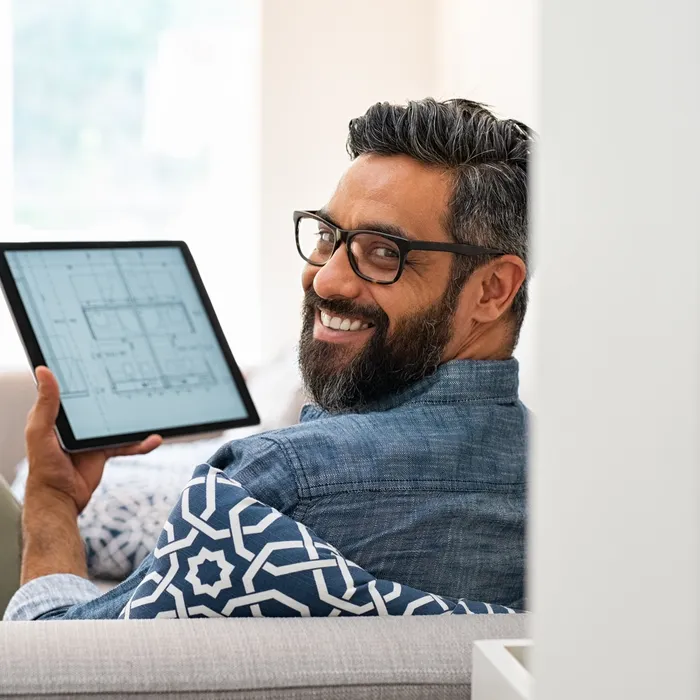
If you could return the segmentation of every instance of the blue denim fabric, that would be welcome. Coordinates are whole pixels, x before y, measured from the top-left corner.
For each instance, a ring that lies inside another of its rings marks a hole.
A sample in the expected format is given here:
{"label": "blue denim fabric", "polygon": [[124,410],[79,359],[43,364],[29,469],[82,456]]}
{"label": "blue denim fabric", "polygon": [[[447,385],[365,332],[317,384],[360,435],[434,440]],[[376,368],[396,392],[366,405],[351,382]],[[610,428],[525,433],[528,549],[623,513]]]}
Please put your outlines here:
{"label": "blue denim fabric", "polygon": [[[527,411],[518,399],[518,363],[513,359],[505,361],[455,361],[442,365],[434,375],[360,413],[330,415],[314,406],[305,406],[299,425],[233,441],[219,450],[209,463],[237,479],[259,500],[300,521],[338,548],[343,555],[378,577],[451,598],[467,598],[519,608],[524,598],[527,434]],[[37,605],[35,616],[71,619],[88,618],[116,618],[150,565],[150,555],[130,578],[107,595],[85,603],[85,585],[71,608],[69,596],[64,607]]]}

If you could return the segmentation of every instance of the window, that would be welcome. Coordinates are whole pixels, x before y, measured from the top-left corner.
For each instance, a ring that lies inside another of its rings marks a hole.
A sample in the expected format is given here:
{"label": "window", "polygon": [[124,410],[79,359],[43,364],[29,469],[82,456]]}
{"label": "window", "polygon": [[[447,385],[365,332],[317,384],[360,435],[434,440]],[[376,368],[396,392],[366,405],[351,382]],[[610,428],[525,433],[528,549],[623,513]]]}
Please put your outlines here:
{"label": "window", "polygon": [[[257,233],[257,110],[258,5],[249,0],[12,0],[11,21],[0,24],[11,37],[11,73],[0,85],[0,105],[11,104],[11,115],[0,116],[0,130],[11,129],[11,153],[3,153],[0,139],[0,157],[12,160],[8,168],[0,161],[0,172],[10,172],[12,184],[0,178],[0,199],[12,200],[0,233],[4,240],[99,240],[181,238],[189,243],[235,355],[242,364],[255,363],[260,353],[259,294],[259,237]],[[22,349],[3,310],[0,335],[11,340],[0,347],[0,367],[24,365]]]}

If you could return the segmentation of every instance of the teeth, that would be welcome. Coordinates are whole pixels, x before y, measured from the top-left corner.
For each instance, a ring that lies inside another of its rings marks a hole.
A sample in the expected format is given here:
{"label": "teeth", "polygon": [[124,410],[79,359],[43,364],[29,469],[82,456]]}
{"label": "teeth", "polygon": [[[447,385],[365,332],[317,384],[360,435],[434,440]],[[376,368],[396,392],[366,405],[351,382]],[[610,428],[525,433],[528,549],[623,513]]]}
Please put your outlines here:
{"label": "teeth", "polygon": [[360,320],[351,321],[350,319],[338,317],[332,317],[327,313],[321,309],[320,315],[322,324],[327,327],[337,330],[348,331],[353,331],[368,329],[370,324],[361,322]]}

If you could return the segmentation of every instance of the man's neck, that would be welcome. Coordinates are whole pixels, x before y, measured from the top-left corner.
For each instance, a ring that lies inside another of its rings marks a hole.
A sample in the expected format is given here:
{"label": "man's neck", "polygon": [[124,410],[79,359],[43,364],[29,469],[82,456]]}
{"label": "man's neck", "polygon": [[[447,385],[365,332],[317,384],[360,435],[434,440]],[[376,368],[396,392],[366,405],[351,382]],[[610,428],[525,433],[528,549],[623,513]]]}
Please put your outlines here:
{"label": "man's neck", "polygon": [[455,346],[448,344],[443,355],[443,362],[466,359],[477,360],[506,360],[512,358],[512,349],[509,338],[509,331],[502,323],[488,328],[476,329],[461,345]]}

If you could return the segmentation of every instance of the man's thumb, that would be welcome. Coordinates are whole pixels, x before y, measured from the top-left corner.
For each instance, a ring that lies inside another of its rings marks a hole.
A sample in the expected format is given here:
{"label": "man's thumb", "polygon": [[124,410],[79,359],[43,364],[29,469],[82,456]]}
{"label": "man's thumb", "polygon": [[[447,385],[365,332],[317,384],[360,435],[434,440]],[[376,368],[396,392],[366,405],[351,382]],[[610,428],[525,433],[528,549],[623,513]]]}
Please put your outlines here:
{"label": "man's thumb", "polygon": [[34,414],[34,419],[38,422],[53,427],[59,412],[60,404],[60,389],[57,380],[51,371],[46,367],[41,366],[36,369],[35,374],[38,386],[38,394]]}

